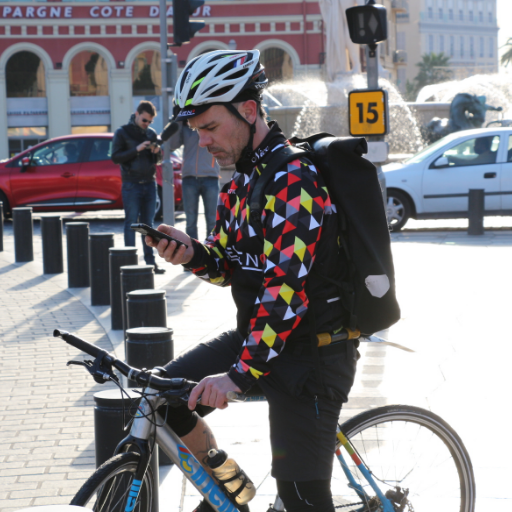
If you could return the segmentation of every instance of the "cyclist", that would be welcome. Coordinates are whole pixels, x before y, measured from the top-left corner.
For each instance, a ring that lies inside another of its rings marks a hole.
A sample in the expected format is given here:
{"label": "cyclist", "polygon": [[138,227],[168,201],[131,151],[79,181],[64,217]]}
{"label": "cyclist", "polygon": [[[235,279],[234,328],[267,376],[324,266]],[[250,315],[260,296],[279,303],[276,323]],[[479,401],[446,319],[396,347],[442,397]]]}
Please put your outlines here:
{"label": "cyclist", "polygon": [[[229,285],[237,308],[237,327],[206,343],[199,345],[165,366],[168,376],[188,378],[200,382],[192,393],[187,407],[170,411],[168,422],[201,462],[209,449],[216,446],[212,433],[202,418],[212,407],[225,408],[227,391],[246,392],[257,384],[268,399],[272,454],[272,475],[276,479],[279,494],[288,512],[334,510],[330,489],[336,427],[341,409],[353,384],[357,355],[356,341],[344,342],[317,348],[315,333],[337,331],[346,319],[335,283],[339,268],[336,220],[325,185],[311,162],[302,157],[280,168],[265,190],[266,202],[262,211],[263,244],[249,223],[248,198],[262,170],[288,141],[274,121],[267,124],[261,102],[267,80],[257,50],[247,51],[215,51],[198,56],[187,65],[178,79],[175,94],[175,120],[185,120],[198,133],[201,147],[206,147],[222,166],[236,163],[236,173],[220,192],[215,230],[203,244],[173,227],[161,225],[158,229],[186,243],[188,247],[163,240],[158,243],[146,236],[146,243],[157,248],[159,255],[172,264],[182,264],[202,279],[221,286]],[[203,501],[199,508],[206,510],[210,506]],[[332,280],[320,278],[326,273]]]}

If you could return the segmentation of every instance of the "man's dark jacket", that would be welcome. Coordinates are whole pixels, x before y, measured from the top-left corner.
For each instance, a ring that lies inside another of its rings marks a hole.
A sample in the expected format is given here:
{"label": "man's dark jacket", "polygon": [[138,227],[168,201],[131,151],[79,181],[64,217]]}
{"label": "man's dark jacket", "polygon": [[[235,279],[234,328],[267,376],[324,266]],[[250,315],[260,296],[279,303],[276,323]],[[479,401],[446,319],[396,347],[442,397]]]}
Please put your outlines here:
{"label": "man's dark jacket", "polygon": [[157,134],[152,128],[142,129],[135,122],[135,114],[133,114],[130,119],[129,123],[118,128],[114,134],[111,158],[114,163],[120,164],[122,180],[129,182],[151,181],[155,179],[156,168],[160,155],[152,153],[148,148],[138,152],[136,148],[140,144],[148,140],[152,142],[157,142]]}

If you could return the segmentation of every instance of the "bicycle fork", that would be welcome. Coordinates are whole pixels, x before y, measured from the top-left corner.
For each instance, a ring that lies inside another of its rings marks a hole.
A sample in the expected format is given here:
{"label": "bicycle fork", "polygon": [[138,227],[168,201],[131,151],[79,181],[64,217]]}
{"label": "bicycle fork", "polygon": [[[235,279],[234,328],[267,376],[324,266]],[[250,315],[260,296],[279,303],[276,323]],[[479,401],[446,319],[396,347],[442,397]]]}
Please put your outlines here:
{"label": "bicycle fork", "polygon": [[[127,497],[124,512],[132,512],[139,496],[142,482],[149,462],[150,456],[148,448],[150,440],[155,436],[156,443],[178,468],[184,473],[187,478],[206,499],[217,512],[238,512],[238,509],[234,506],[211,476],[207,473],[199,462],[191,452],[157,412],[157,408],[165,403],[165,399],[154,395],[142,398],[133,422],[129,436],[122,441],[116,449],[116,453],[120,453],[125,445],[132,444],[136,445],[141,452],[141,459],[138,466]],[[147,393],[157,392],[148,388]]]}
{"label": "bicycle fork", "polygon": [[[376,494],[381,503],[383,512],[395,512],[395,508],[391,502],[382,492],[369,471],[357,454],[353,446],[343,433],[338,426],[337,429],[337,438],[348,453],[352,460]],[[366,492],[360,484],[356,482],[354,476],[348,467],[345,461],[340,448],[336,449],[336,455],[349,482],[349,487],[353,488],[361,500],[366,503],[370,502],[370,498]]]}

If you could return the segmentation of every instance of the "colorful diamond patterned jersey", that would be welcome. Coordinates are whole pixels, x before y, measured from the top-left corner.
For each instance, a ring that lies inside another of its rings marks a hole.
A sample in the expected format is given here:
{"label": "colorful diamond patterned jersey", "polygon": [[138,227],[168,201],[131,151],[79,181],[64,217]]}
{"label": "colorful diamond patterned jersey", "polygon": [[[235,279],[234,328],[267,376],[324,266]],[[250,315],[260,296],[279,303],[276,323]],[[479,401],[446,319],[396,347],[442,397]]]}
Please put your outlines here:
{"label": "colorful diamond patterned jersey", "polygon": [[[229,375],[244,392],[261,376],[269,373],[271,360],[279,355],[287,341],[296,333],[308,309],[309,300],[306,291],[306,279],[316,258],[316,252],[326,218],[333,217],[329,195],[313,164],[303,157],[284,166],[267,185],[261,221],[264,235],[264,246],[248,221],[250,217],[248,197],[264,167],[274,151],[286,144],[285,136],[274,127],[257,151],[261,158],[249,173],[235,172],[230,183],[226,184],[219,195],[216,228],[204,244],[193,241],[195,254],[189,265],[197,276],[221,286],[230,285],[237,308],[237,327],[245,336],[243,349]],[[272,140],[269,145],[264,144],[267,139]]]}

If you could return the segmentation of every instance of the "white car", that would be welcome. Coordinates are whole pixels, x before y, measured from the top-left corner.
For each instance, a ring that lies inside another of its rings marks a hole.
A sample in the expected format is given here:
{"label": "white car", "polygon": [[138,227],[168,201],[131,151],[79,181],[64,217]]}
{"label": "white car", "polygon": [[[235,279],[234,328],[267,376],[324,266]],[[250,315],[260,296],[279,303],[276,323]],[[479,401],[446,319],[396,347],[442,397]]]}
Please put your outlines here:
{"label": "white car", "polygon": [[467,218],[468,214],[468,197],[470,189],[485,189],[485,215],[512,215],[512,128],[483,128],[453,133],[429,146],[402,164],[391,163],[382,167],[386,179],[388,220],[393,231],[399,231],[406,223],[409,218],[422,219]]}

